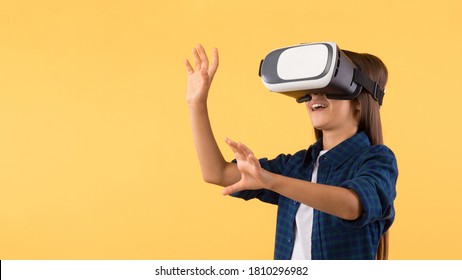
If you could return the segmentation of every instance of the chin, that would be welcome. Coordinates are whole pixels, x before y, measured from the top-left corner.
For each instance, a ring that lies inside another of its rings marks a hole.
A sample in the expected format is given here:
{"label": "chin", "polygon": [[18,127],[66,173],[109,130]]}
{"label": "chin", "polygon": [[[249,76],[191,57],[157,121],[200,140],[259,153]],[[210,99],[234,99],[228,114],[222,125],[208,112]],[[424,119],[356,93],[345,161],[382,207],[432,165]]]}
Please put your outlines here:
{"label": "chin", "polygon": [[323,130],[324,127],[325,129],[325,124],[317,122],[312,122],[313,129],[314,128],[319,130]]}

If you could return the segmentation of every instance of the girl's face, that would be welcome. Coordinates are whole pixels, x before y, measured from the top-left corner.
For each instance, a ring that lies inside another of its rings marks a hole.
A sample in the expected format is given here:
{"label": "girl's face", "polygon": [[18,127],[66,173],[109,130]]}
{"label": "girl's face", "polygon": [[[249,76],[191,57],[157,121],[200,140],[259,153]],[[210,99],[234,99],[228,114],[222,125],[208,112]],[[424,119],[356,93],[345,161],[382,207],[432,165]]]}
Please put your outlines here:
{"label": "girl's face", "polygon": [[327,99],[324,94],[312,94],[312,99],[305,104],[312,122],[313,127],[324,132],[333,131],[337,131],[341,132],[344,131],[357,130],[359,123],[359,103],[348,100],[339,100]]}

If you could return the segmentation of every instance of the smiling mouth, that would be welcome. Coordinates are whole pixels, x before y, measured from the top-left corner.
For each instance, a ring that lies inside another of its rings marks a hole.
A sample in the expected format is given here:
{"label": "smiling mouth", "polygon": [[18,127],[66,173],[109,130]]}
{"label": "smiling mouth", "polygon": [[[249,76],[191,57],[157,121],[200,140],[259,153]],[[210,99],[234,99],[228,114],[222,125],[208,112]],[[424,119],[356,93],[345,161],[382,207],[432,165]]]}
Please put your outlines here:
{"label": "smiling mouth", "polygon": [[312,111],[316,111],[324,109],[328,107],[328,106],[323,104],[317,103],[315,103],[311,105],[311,107]]}

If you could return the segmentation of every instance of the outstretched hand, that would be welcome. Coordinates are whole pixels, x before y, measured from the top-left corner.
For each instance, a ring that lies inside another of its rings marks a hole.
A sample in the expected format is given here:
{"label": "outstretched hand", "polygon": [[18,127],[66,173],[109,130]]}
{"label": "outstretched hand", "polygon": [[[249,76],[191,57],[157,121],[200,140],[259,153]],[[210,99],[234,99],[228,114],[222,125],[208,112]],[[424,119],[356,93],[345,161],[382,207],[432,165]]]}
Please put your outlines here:
{"label": "outstretched hand", "polygon": [[199,44],[196,49],[195,47],[192,52],[194,59],[195,67],[193,68],[191,64],[188,60],[185,60],[185,64],[188,75],[188,80],[187,95],[186,99],[189,104],[192,104],[200,102],[204,102],[207,100],[208,92],[212,82],[214,76],[217,70],[219,63],[218,54],[218,50],[215,48],[212,53],[212,59],[210,64],[206,53],[202,45]]}
{"label": "outstretched hand", "polygon": [[241,180],[234,184],[224,188],[223,195],[228,195],[238,191],[245,190],[254,190],[258,189],[267,188],[271,180],[271,173],[270,173],[262,168],[258,160],[254,155],[252,151],[242,143],[238,143],[230,139],[226,139],[225,141],[230,147],[234,153],[237,161],[237,166],[241,174]]}

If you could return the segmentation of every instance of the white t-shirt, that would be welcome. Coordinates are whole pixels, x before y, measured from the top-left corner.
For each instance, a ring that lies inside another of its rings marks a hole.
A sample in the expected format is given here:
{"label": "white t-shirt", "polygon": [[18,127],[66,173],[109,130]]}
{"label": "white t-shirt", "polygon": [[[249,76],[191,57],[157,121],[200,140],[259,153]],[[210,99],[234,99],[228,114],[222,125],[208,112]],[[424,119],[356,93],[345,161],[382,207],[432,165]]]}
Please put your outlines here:
{"label": "white t-shirt", "polygon": [[[295,218],[296,222],[294,247],[291,259],[294,260],[311,260],[311,242],[313,219],[313,208],[309,206],[304,204],[300,204],[300,205]],[[311,182],[316,183],[319,163],[319,158],[329,150],[324,150],[319,153],[317,160],[314,165]]]}

